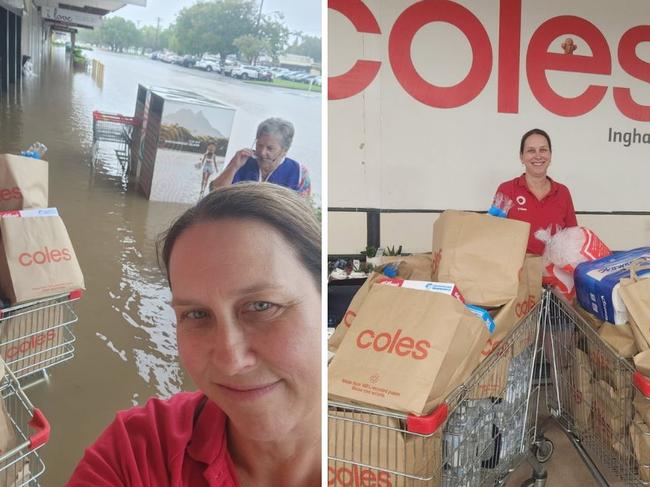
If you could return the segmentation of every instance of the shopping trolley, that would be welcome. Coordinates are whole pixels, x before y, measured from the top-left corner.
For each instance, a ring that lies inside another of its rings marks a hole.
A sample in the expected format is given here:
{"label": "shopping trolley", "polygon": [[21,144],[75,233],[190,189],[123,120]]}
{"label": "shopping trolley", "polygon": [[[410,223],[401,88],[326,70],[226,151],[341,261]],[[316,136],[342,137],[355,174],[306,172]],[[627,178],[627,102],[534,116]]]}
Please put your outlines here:
{"label": "shopping trolley", "polygon": [[115,149],[115,154],[122,168],[123,173],[126,173],[129,167],[131,156],[131,145],[133,138],[133,133],[140,125],[139,119],[122,115],[97,111],[93,111],[93,141],[92,156],[94,165],[97,159],[99,151],[99,141],[116,143],[119,147]]}
{"label": "shopping trolley", "polygon": [[387,487],[405,486],[467,487],[504,485],[508,476],[527,456],[535,474],[524,485],[544,486],[546,478],[545,466],[536,459],[536,451],[544,450],[545,439],[536,435],[540,392],[539,381],[533,381],[535,360],[542,351],[542,304],[538,303],[515,327],[496,349],[479,366],[465,383],[448,396],[444,402],[428,416],[422,417],[331,401],[328,405],[328,485],[349,487],[367,485]]}
{"label": "shopping trolley", "polygon": [[650,383],[634,370],[634,366],[600,338],[596,330],[569,304],[552,291],[546,291],[547,300],[546,323],[551,339],[546,348],[550,348],[553,376],[555,386],[546,399],[551,414],[568,436],[597,482],[604,486],[610,485],[607,480],[617,478],[625,485],[650,485],[650,448],[644,453],[648,460],[640,465],[635,453],[646,440],[650,447],[650,432],[639,423],[639,417],[634,413],[635,401],[650,405]]}
{"label": "shopping trolley", "polygon": [[0,353],[8,368],[20,379],[46,369],[70,359],[74,356],[74,347],[75,337],[70,327],[78,320],[73,308],[74,304],[82,295],[82,291],[78,290],[67,294],[63,294],[18,305],[0,310]]}
{"label": "shopping trolley", "polygon": [[17,487],[38,485],[37,480],[45,470],[45,466],[36,451],[49,440],[50,426],[47,420],[40,410],[34,407],[21,388],[16,378],[9,369],[5,369],[4,377],[0,381],[0,392],[5,411],[1,413],[3,425],[4,435],[0,440],[7,450],[0,452],[0,485]]}

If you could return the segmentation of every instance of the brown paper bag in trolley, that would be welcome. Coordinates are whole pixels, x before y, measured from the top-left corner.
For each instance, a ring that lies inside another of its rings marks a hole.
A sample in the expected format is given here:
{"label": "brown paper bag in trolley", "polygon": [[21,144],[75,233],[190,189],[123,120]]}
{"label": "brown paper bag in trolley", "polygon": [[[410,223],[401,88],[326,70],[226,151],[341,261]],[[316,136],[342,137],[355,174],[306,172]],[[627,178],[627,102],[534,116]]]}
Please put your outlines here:
{"label": "brown paper bag in trolley", "polygon": [[636,333],[642,335],[636,339],[637,345],[641,352],[650,348],[650,315],[650,278],[638,279],[637,274],[638,269],[642,266],[646,267],[649,263],[644,259],[642,262],[638,261],[634,261],[631,265],[630,270],[630,278],[621,281],[619,293],[628,311],[628,316],[630,324]]}
{"label": "brown paper bag in trolley", "polygon": [[50,296],[84,288],[84,281],[75,252],[63,222],[58,215],[29,217],[9,216],[0,216],[0,292],[13,304]]}
{"label": "brown paper bag in trolley", "polygon": [[463,295],[467,303],[485,307],[494,307],[501,306],[516,298],[519,284],[519,274],[524,262],[530,227],[528,223],[469,212],[447,210],[440,215],[433,225],[432,260],[432,281],[455,283]]}
{"label": "brown paper bag in trolley", "polygon": [[65,331],[63,326],[70,318],[64,307],[63,303],[53,304],[45,303],[48,305],[38,304],[19,308],[16,312],[8,313],[0,319],[0,355],[7,363],[9,367],[19,378],[53,364],[65,352]]}
{"label": "brown paper bag in trolley", "polygon": [[[330,409],[328,414],[328,457],[340,460],[328,460],[328,485],[342,487],[356,485],[404,487],[416,484],[423,487],[441,487],[442,463],[442,426],[431,436],[419,436],[404,432],[405,425],[403,420],[383,415],[345,411],[337,411]],[[361,463],[372,467],[361,467],[348,462]],[[429,480],[411,480],[407,475]],[[398,472],[404,475],[395,474],[388,471]]]}
{"label": "brown paper bag in trolley", "polygon": [[586,353],[576,347],[571,370],[572,384],[565,381],[559,381],[567,390],[563,391],[563,395],[568,398],[573,409],[573,415],[575,419],[575,426],[578,433],[583,434],[589,432],[591,428],[591,419],[593,399],[592,379],[593,374],[589,359]]}
{"label": "brown paper bag in trolley", "polygon": [[[519,285],[516,297],[498,309],[494,315],[495,331],[488,339],[484,348],[481,353],[481,361],[490,356],[517,324],[521,322],[540,300],[542,291],[542,265],[541,256],[526,255],[519,277]],[[516,337],[507,349],[499,352],[499,357],[492,367],[492,371],[486,374],[477,386],[470,391],[470,398],[477,399],[492,397],[501,397],[506,387],[510,360],[520,355],[523,350],[534,345],[536,337],[536,326],[526,326],[525,330]]]}
{"label": "brown paper bag in trolley", "polygon": [[[367,296],[374,282],[383,276],[382,272],[373,272],[356,293],[352,299],[341,322],[336,328],[334,333],[328,341],[328,350],[335,353],[347,331],[354,320],[361,305]],[[418,254],[411,256],[398,256],[386,258],[385,264],[392,263],[397,264],[397,273],[396,277],[405,279],[424,280],[428,280],[430,272],[431,260],[430,254]],[[382,265],[378,270],[384,269]],[[422,278],[426,275],[426,279]]]}
{"label": "brown paper bag in trolley", "polygon": [[378,407],[411,413],[417,415],[427,414],[454,389],[467,379],[478,363],[480,354],[489,334],[485,323],[455,298],[447,295],[391,286],[373,286],[328,368],[330,394],[349,400],[372,404]]}
{"label": "brown paper bag in trolley", "polygon": [[646,424],[639,418],[635,418],[629,429],[629,433],[637,463],[640,478],[644,481],[650,481],[650,430]]}
{"label": "brown paper bag in trolley", "polygon": [[48,162],[32,158],[8,154],[0,154],[0,211],[20,210],[27,208],[46,208],[48,204]]}
{"label": "brown paper bag in trolley", "polygon": [[[9,451],[16,446],[17,438],[14,428],[8,414],[4,400],[0,396],[0,455],[7,453]],[[0,383],[4,382],[5,368],[5,364],[0,359]],[[2,480],[0,477],[0,483]]]}

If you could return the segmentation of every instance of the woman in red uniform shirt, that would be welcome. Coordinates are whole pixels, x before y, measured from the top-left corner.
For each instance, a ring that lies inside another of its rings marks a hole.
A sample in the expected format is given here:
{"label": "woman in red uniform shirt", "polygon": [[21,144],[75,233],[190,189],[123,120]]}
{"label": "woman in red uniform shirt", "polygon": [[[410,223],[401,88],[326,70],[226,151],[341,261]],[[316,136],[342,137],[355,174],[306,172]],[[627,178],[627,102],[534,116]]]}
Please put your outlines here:
{"label": "woman in red uniform shirt", "polygon": [[525,173],[515,179],[502,183],[498,188],[494,199],[495,205],[499,206],[509,218],[529,222],[531,226],[527,252],[542,255],[545,243],[534,235],[536,231],[543,230],[548,230],[552,235],[561,229],[578,225],[570,193],[567,187],[551,179],[546,175],[552,159],[552,150],[550,137],[545,131],[536,128],[527,132],[522,136],[520,144],[520,159],[525,168]]}
{"label": "woman in red uniform shirt", "polygon": [[67,485],[77,487],[175,487],[320,486],[321,473],[321,324],[321,252],[320,227],[309,205],[293,191],[270,183],[243,183],[214,191],[181,216],[165,234],[161,254],[172,293],[172,303],[177,319],[177,338],[180,359],[199,391],[179,393],[166,400],[152,399],[144,406],[122,411],[85,454]]}

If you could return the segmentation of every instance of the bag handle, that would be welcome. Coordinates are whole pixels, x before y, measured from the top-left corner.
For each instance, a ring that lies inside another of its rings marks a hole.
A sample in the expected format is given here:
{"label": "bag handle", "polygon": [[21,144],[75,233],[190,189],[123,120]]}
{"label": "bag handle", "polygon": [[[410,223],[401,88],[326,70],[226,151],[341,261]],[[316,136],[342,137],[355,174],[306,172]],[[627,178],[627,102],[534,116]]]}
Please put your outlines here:
{"label": "bag handle", "polygon": [[646,257],[640,257],[632,261],[630,265],[630,278],[636,283],[639,279],[637,273],[643,269],[650,269],[650,257],[644,256]]}

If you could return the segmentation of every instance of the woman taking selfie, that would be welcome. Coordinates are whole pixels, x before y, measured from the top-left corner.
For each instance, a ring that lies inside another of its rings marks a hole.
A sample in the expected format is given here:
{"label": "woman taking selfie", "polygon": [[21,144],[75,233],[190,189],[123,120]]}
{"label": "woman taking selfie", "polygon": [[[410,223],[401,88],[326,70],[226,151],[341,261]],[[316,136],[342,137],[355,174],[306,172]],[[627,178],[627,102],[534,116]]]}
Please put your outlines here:
{"label": "woman taking selfie", "polygon": [[179,393],[166,400],[150,399],[145,406],[122,411],[85,454],[68,484],[72,486],[190,487],[213,486],[320,486],[321,454],[320,314],[321,250],[320,227],[309,206],[293,192],[273,184],[246,183],[223,188],[211,193],[181,216],[164,235],[160,252],[172,293],[172,305],[176,315],[179,358],[199,390]]}

